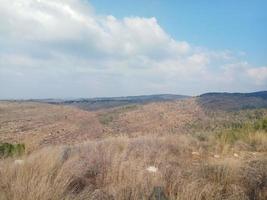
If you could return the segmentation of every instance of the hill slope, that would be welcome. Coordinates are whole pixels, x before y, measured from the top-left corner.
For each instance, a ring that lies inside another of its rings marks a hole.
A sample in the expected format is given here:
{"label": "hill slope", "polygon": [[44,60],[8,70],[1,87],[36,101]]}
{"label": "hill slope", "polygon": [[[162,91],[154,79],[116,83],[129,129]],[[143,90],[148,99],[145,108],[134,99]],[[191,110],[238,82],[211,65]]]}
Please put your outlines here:
{"label": "hill slope", "polygon": [[229,111],[246,109],[267,108],[267,91],[260,91],[262,92],[246,93],[208,93],[201,95],[197,98],[198,103],[203,107],[208,109],[217,110],[225,110]]}
{"label": "hill slope", "polygon": [[[162,193],[170,199],[180,199],[211,200],[215,199],[236,200],[266,200],[267,196],[267,109],[256,102],[261,102],[262,97],[231,94],[209,94],[181,100],[129,105],[94,111],[89,111],[72,106],[61,104],[54,105],[45,103],[27,102],[0,102],[0,199],[21,200],[27,199],[31,200],[65,199],[84,200],[82,199],[101,200],[130,200],[149,199],[154,191],[160,187]],[[9,144],[1,144],[2,142],[17,143],[25,143],[26,154],[22,155],[16,151],[19,145]],[[241,99],[242,106],[236,104],[235,98]],[[244,107],[248,102],[258,108]],[[204,106],[199,101],[202,97],[206,97]],[[235,110],[229,110],[230,106]]]}
{"label": "hill slope", "polygon": [[157,95],[150,95],[134,96],[118,97],[114,97],[92,98],[83,98],[79,99],[63,100],[52,99],[40,100],[32,100],[30,101],[38,102],[42,102],[60,105],[68,105],[73,106],[84,109],[84,110],[95,111],[101,109],[111,108],[128,105],[133,104],[144,104],[156,102],[162,102],[180,100],[189,98],[189,96],[182,95],[164,94],[159,94]]}
{"label": "hill slope", "polygon": [[[100,99],[101,110],[88,111],[87,103],[91,109],[91,100],[84,103],[80,100],[75,101],[52,104],[31,102],[0,102],[0,141],[15,142],[22,141],[26,143],[31,142],[35,145],[64,144],[73,144],[88,140],[93,140],[120,135],[125,135],[133,137],[137,137],[151,134],[156,135],[177,134],[201,132],[210,132],[231,126],[233,124],[239,124],[248,121],[252,121],[266,115],[266,100],[261,97],[267,93],[240,94],[223,94],[219,93],[205,94],[199,97],[187,98],[180,100],[172,100],[181,96],[154,96],[153,99],[159,99],[159,102],[148,103],[152,98],[151,96],[133,97],[123,97],[108,99]],[[127,105],[103,109],[103,101],[121,102],[127,101]],[[130,102],[143,102],[140,104],[128,104]],[[163,98],[169,101],[162,101]]]}
{"label": "hill slope", "polygon": [[[161,186],[161,191],[170,199],[180,199],[211,200],[215,199],[236,200],[266,200],[267,196],[267,109],[257,104],[258,109],[240,109],[228,111],[229,105],[236,106],[230,95],[228,104],[213,109],[221,98],[221,94],[215,94],[215,100],[203,105],[199,103],[199,97],[173,101],[134,105],[130,105],[94,111],[88,111],[71,106],[29,102],[0,102],[0,142],[13,142],[25,143],[27,154],[20,156],[14,150],[6,152],[5,145],[0,145],[0,199],[21,200],[27,199],[32,200],[36,199],[45,200],[49,199],[100,200],[130,200],[149,199],[154,190]],[[246,104],[249,97],[238,97]]]}

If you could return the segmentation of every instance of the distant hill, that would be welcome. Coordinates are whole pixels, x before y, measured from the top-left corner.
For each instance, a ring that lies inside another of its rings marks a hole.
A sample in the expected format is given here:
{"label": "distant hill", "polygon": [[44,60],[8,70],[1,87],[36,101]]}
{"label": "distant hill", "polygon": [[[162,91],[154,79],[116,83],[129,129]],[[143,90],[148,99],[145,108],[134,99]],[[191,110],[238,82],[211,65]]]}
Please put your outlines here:
{"label": "distant hill", "polygon": [[193,98],[199,106],[205,109],[214,110],[235,111],[247,109],[267,108],[267,91],[258,91],[260,92],[244,93],[229,93],[225,92],[221,93],[218,92],[206,93],[199,96],[193,97],[182,95],[168,94],[146,95],[135,96],[113,97],[86,98],[68,99],[41,99],[19,100],[11,100],[17,102],[33,102],[46,103],[58,105],[67,105],[76,107],[85,110],[92,111],[96,111],[102,109],[114,108],[122,106],[132,105],[133,104],[140,105],[149,104],[147,103],[166,102],[188,99]]}
{"label": "distant hill", "polygon": [[178,100],[189,98],[189,96],[180,95],[166,94],[160,94],[156,95],[146,95],[136,96],[114,97],[92,98],[70,99],[72,100],[53,99],[31,100],[32,101],[42,102],[46,103],[55,104],[69,105],[78,107],[83,109],[92,111],[102,109],[128,105],[133,104],[143,104],[155,102],[173,101]]}
{"label": "distant hill", "polygon": [[197,97],[189,97],[177,95],[156,95],[125,97],[82,99],[69,100],[49,99],[42,100],[14,101],[0,101],[0,141],[17,143],[23,141],[30,142],[33,147],[40,145],[55,144],[70,144],[79,143],[87,140],[91,140],[113,136],[126,135],[133,137],[150,135],[156,135],[161,136],[169,134],[195,133],[220,131],[222,129],[234,126],[238,126],[242,123],[251,122],[257,118],[262,118],[267,116],[267,108],[266,92],[260,92],[256,93],[210,93],[201,95]]}
{"label": "distant hill", "polygon": [[[140,105],[149,103],[162,102],[173,101],[191,98],[190,96],[169,94],[159,94],[157,95],[146,95],[136,96],[114,97],[86,98],[72,99],[51,99],[29,100],[29,101],[46,103],[60,105],[67,105],[74,106],[80,108],[84,110],[94,111],[102,109],[113,108],[121,106],[125,106],[133,104],[137,104]],[[260,92],[246,93],[220,93],[216,92],[212,93],[206,93],[196,97],[196,101],[203,109],[218,110],[233,111],[245,109],[267,108],[267,91],[258,91]]]}
{"label": "distant hill", "polygon": [[208,109],[223,110],[231,111],[232,110],[250,109],[261,108],[267,108],[267,91],[259,91],[261,92],[245,93],[209,93],[203,94],[197,97],[197,102],[203,107]]}

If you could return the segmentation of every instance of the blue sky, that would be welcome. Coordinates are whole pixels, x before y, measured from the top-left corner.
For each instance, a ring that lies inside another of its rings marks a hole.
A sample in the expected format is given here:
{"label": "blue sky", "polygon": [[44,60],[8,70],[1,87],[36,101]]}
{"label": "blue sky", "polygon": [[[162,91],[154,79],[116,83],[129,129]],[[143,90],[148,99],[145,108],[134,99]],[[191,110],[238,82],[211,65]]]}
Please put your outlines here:
{"label": "blue sky", "polygon": [[168,93],[191,95],[196,95],[207,92],[249,92],[267,89],[267,2],[262,0],[227,0],[223,1],[209,0],[193,1],[155,0],[115,1],[101,0],[2,0],[0,6],[0,99],[17,98],[63,98],[134,95]]}
{"label": "blue sky", "polygon": [[255,64],[262,65],[266,65],[267,61],[267,0],[203,0],[199,1],[193,0],[134,0],[117,0],[113,1],[105,0],[90,0],[97,11],[103,14],[112,15],[119,18],[127,16],[131,16],[156,17],[160,25],[174,38],[178,40],[184,40],[189,41],[195,45],[200,46],[205,46],[214,49],[228,49],[245,52],[249,55],[248,60]]}

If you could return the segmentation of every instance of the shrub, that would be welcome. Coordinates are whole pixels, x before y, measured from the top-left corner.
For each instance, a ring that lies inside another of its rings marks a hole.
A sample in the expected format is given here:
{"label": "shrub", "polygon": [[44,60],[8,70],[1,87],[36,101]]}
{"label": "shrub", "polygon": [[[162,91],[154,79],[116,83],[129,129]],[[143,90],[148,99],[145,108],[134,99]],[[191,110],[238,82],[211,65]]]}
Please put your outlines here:
{"label": "shrub", "polygon": [[116,119],[118,118],[121,113],[137,109],[138,107],[137,105],[133,104],[134,105],[129,105],[120,107],[115,109],[111,111],[106,113],[102,113],[99,117],[99,122],[104,125],[108,125]]}
{"label": "shrub", "polygon": [[239,142],[249,145],[251,150],[261,151],[265,151],[266,149],[267,148],[263,146],[266,146],[267,136],[267,120],[265,117],[264,119],[260,119],[253,122],[242,123],[239,125],[234,125],[227,129],[224,129],[219,132],[216,136],[217,141],[222,145],[226,145],[226,144],[231,146],[234,145]]}
{"label": "shrub", "polygon": [[13,144],[7,143],[4,143],[0,144],[0,157],[18,156],[22,155],[25,151],[25,145],[23,144]]}
{"label": "shrub", "polygon": [[259,120],[258,121],[254,123],[254,128],[257,130],[262,130],[267,131],[267,118]]}
{"label": "shrub", "polygon": [[99,119],[100,123],[104,125],[107,125],[111,123],[114,119],[114,115],[110,113],[111,114],[105,114],[100,116]]}

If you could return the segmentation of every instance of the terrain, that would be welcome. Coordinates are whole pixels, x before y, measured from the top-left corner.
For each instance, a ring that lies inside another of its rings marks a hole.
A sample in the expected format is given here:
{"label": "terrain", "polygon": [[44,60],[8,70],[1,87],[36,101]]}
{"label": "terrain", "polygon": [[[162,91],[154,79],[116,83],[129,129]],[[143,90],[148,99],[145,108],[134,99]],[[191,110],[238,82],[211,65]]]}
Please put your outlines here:
{"label": "terrain", "polygon": [[92,111],[101,109],[110,108],[121,106],[124,106],[134,104],[145,104],[155,102],[161,102],[179,100],[189,98],[189,96],[182,95],[164,94],[159,94],[157,95],[146,95],[136,96],[114,97],[92,98],[70,99],[66,100],[62,99],[49,99],[33,100],[31,101],[37,102],[41,102],[59,105],[69,105],[77,107],[86,110]]}
{"label": "terrain", "polygon": [[249,199],[262,200],[267,198],[267,92],[258,92],[254,93],[209,93],[194,97],[190,97],[179,95],[160,95],[112,98],[61,100],[50,99],[42,100],[0,101],[0,143],[25,144],[25,152],[21,154],[2,155],[0,162],[0,199],[152,199],[151,193],[156,187],[160,187],[168,199]]}

